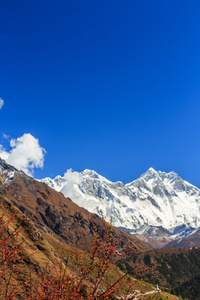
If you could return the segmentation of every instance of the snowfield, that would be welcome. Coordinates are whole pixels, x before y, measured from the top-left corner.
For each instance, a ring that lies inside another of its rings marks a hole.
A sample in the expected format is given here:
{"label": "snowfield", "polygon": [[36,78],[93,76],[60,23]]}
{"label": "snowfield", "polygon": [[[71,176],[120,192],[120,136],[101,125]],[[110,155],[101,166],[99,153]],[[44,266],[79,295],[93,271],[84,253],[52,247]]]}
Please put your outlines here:
{"label": "snowfield", "polygon": [[130,232],[155,237],[158,235],[158,231],[173,237],[179,236],[184,237],[196,231],[200,226],[200,190],[196,187],[185,181],[174,172],[167,173],[155,170],[151,167],[148,171],[132,182],[125,185],[121,182],[112,182],[91,170],[85,170],[80,173],[68,170],[63,177],[57,175],[54,179],[46,178],[41,181],[58,191],[63,193],[66,197],[70,197],[75,203],[91,212],[99,214],[101,210],[108,222],[112,217],[112,224]]}

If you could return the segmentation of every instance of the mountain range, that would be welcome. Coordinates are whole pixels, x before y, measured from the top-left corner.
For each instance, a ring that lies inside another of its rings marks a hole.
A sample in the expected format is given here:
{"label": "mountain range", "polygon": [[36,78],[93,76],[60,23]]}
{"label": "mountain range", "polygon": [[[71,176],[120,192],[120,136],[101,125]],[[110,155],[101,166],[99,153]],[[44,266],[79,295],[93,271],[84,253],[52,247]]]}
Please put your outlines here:
{"label": "mountain range", "polygon": [[41,181],[56,190],[71,198],[75,203],[93,213],[100,214],[101,210],[107,221],[112,217],[112,224],[132,234],[138,234],[153,238],[182,239],[194,233],[200,226],[200,190],[196,187],[184,180],[174,172],[167,173],[155,170],[151,167],[146,173],[142,174],[139,178],[128,184],[124,184],[120,181],[116,182],[112,182],[92,170],[85,170],[79,173],[71,170],[67,171],[63,177],[57,175],[54,179],[46,178]]}
{"label": "mountain range", "polygon": [[[90,252],[95,227],[103,234],[104,223],[97,213],[92,213],[87,210],[98,207],[98,202],[102,201],[98,209],[98,214],[102,208],[104,214],[108,219],[113,216],[113,224],[116,219],[115,211],[122,207],[124,212],[130,213],[137,209],[140,214],[146,216],[146,224],[141,224],[143,229],[145,225],[148,230],[144,231],[138,226],[139,222],[131,228],[129,224],[133,223],[132,218],[124,224],[118,223],[123,230],[112,226],[112,238],[118,249],[117,253],[124,249],[136,249],[130,257],[122,258],[117,266],[125,273],[130,269],[135,268],[136,264],[147,270],[155,265],[159,265],[155,271],[146,275],[151,284],[159,284],[171,290],[171,287],[175,287],[178,294],[185,296],[189,285],[193,291],[198,291],[200,263],[199,256],[200,248],[200,233],[198,215],[199,190],[179,177],[175,172],[168,173],[158,172],[151,168],[139,178],[131,183],[125,185],[121,182],[113,183],[93,171],[86,170],[81,173],[69,171],[62,177],[58,175],[54,180],[49,178],[41,181],[48,181],[48,185],[31,177],[0,159],[0,216],[5,216],[7,220],[13,218],[7,231],[9,235],[15,232],[15,228],[20,228],[20,240],[25,241],[24,248],[27,254],[33,249],[37,251],[31,262],[34,269],[39,271],[45,268],[46,264],[53,263],[59,264],[59,254],[64,255],[63,249],[71,251],[77,247]],[[152,224],[154,216],[150,216],[153,211],[158,214],[163,223],[160,227],[156,222]],[[81,202],[85,198],[86,204],[90,203],[90,207],[82,208],[73,201]],[[176,226],[171,226],[176,220],[179,205],[182,219],[178,219],[180,223]],[[23,269],[19,275],[22,281],[27,279],[28,273]],[[191,291],[188,299],[200,300],[199,294],[191,297]],[[69,262],[65,256],[61,256],[63,263]],[[78,272],[71,264],[69,271]],[[164,247],[163,249],[153,249],[150,244],[157,248]],[[170,295],[170,299],[178,299],[177,297]],[[69,195],[72,199],[68,198],[62,194]],[[103,201],[110,205],[103,206]],[[137,234],[128,234],[125,230],[130,233],[137,232]],[[26,267],[31,263],[27,260]],[[118,220],[123,220],[124,214]],[[146,235],[139,235],[138,231]],[[151,299],[158,299],[156,295]],[[168,298],[169,294],[162,294]],[[168,214],[171,208],[172,215]],[[92,206],[95,200],[96,206]],[[112,208],[111,213],[108,207]],[[149,290],[153,289],[149,285]],[[167,220],[166,224],[163,220]]]}
{"label": "mountain range", "polygon": [[[67,171],[63,177],[57,176],[53,179],[48,178],[38,181],[9,165],[5,161],[0,159],[0,189],[24,214],[29,215],[40,228],[52,234],[56,234],[66,239],[75,244],[77,240],[82,239],[91,231],[91,224],[92,220],[100,220],[96,217],[102,213],[108,222],[112,217],[112,224],[123,231],[118,231],[121,235],[124,230],[132,235],[126,235],[125,239],[134,235],[136,241],[140,240],[156,248],[165,247],[199,247],[199,237],[200,219],[199,215],[200,205],[200,190],[182,179],[174,172],[166,173],[159,171],[158,172],[151,168],[137,179],[130,183],[125,185],[121,182],[111,182],[102,176],[91,170],[85,170],[80,173],[71,170]],[[74,224],[78,221],[81,225],[80,229]],[[144,243],[139,246],[144,247]]]}
{"label": "mountain range", "polygon": [[[18,170],[1,159],[0,160],[0,192],[10,200],[12,204],[16,207],[26,216],[30,219],[37,228],[51,236],[70,245],[77,245],[82,249],[89,250],[93,235],[93,225],[101,231],[103,227],[103,220],[96,214],[91,213],[75,204],[72,200],[66,197],[61,193],[56,191],[47,185],[34,179],[23,172]],[[116,244],[119,248],[123,247],[127,247],[139,249],[151,249],[148,245],[136,238],[123,231],[113,227],[113,238]]]}

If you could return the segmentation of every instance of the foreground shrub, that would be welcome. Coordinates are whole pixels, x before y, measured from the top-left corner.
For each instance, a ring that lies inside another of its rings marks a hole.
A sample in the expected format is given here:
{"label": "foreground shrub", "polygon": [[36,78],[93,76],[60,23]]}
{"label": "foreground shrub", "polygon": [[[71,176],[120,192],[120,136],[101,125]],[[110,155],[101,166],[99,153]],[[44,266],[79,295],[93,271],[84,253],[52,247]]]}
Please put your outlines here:
{"label": "foreground shrub", "polygon": [[[145,270],[140,270],[138,264],[135,269],[122,274],[115,278],[112,283],[108,280],[109,270],[113,271],[118,262],[118,260],[129,255],[137,250],[131,249],[124,249],[116,252],[116,248],[112,241],[112,227],[104,221],[102,234],[94,225],[94,235],[89,255],[78,249],[74,251],[70,250],[64,250],[65,258],[61,257],[59,266],[55,263],[50,263],[45,269],[41,270],[35,269],[31,263],[31,257],[26,255],[23,246],[25,241],[19,241],[19,235],[20,229],[15,229],[11,233],[9,227],[13,220],[14,216],[7,221],[4,220],[5,214],[0,217],[0,299],[9,300],[15,299],[30,300],[34,299],[57,300],[65,300],[86,299],[90,300],[115,299],[116,295],[123,294],[124,299],[133,299],[134,291],[134,283],[137,282],[127,275],[141,273],[151,270],[150,267]],[[24,279],[20,278],[20,274],[24,272],[29,275]]]}

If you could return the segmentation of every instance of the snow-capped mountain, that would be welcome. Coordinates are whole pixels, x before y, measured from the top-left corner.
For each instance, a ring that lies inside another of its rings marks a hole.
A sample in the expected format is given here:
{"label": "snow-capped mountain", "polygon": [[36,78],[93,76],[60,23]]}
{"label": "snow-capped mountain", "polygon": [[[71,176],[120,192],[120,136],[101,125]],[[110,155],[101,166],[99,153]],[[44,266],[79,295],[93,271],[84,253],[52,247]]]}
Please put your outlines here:
{"label": "snow-capped mountain", "polygon": [[192,233],[200,227],[200,190],[182,179],[174,172],[167,173],[155,170],[151,167],[147,172],[140,176],[137,180],[125,185],[121,182],[112,182],[101,176],[94,171],[90,170],[85,170],[80,173],[71,171],[67,171],[64,177],[58,176],[53,179],[49,178],[41,180],[51,187],[69,197],[77,204],[94,213],[100,214],[100,210],[108,221],[112,218],[112,225],[119,227],[132,233],[139,233],[143,235],[155,237],[161,234],[167,236],[186,236]]}
{"label": "snow-capped mountain", "polygon": [[[101,231],[103,228],[104,224],[100,218],[75,204],[75,203],[58,192],[52,189],[48,186],[29,176],[22,171],[16,169],[0,158],[0,207],[2,212],[4,200],[8,203],[9,208],[6,214],[12,213],[14,217],[17,217],[21,230],[24,226],[27,233],[30,228],[26,226],[28,224],[22,220],[18,213],[14,214],[17,207],[32,223],[37,228],[42,231],[51,235],[58,240],[73,246],[77,245],[78,240],[78,247],[85,250],[90,250],[94,229],[93,224]],[[142,251],[151,249],[151,247],[137,238],[113,227],[113,238],[116,244],[120,248],[124,247],[137,249]],[[31,233],[31,236],[35,240],[35,231]]]}

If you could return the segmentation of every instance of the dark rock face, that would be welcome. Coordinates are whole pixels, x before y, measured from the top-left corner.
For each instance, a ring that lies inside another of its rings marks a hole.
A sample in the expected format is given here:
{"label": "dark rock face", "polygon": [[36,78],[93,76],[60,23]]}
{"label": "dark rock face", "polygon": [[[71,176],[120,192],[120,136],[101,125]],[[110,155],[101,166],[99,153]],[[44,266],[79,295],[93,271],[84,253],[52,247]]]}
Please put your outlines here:
{"label": "dark rock face", "polygon": [[48,205],[42,198],[38,197],[37,197],[36,201],[38,205],[42,207],[44,209],[45,209],[49,206]]}
{"label": "dark rock face", "polygon": [[3,169],[6,171],[18,171],[16,168],[11,165],[10,165],[5,162],[6,161],[0,158],[0,165],[2,168]]}

